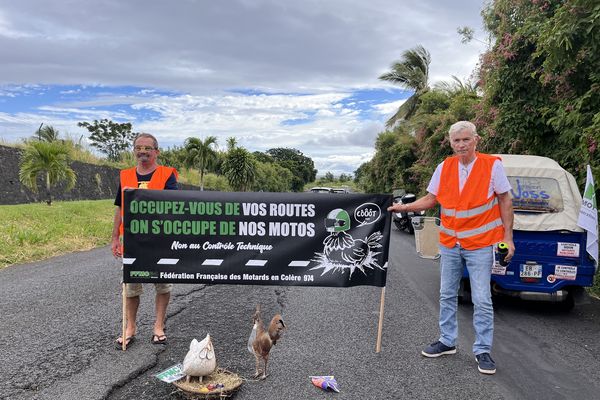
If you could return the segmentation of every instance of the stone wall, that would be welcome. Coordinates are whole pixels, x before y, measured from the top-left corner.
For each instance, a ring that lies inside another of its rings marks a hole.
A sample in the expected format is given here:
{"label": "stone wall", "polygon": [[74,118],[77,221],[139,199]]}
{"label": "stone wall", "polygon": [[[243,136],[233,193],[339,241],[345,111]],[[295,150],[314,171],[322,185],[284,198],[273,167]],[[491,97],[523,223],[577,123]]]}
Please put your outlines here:
{"label": "stone wall", "polygon": [[[83,163],[75,161],[70,164],[77,177],[77,183],[72,190],[66,192],[64,182],[52,187],[51,192],[53,200],[87,200],[115,198],[118,185],[118,169],[110,167]],[[46,201],[45,180],[40,173],[38,180],[38,192],[34,193],[19,182],[19,163],[22,150],[17,148],[9,147],[0,145],[0,204],[16,204]]]}
{"label": "stone wall", "polygon": [[[89,164],[73,161],[71,166],[77,177],[77,183],[72,190],[66,192],[64,182],[54,186],[51,190],[53,200],[81,200],[114,199],[118,188],[119,170],[112,167]],[[41,202],[47,199],[44,178],[38,176],[38,192],[34,193],[19,182],[19,163],[22,150],[17,148],[0,145],[0,201],[1,205]],[[196,189],[196,187],[189,185],[180,185],[182,189]]]}

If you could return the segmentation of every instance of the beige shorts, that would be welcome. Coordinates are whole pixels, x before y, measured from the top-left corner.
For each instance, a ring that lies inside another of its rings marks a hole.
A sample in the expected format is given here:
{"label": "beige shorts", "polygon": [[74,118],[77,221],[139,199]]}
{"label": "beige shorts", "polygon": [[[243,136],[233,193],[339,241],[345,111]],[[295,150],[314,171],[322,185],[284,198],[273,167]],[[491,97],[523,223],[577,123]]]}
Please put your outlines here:
{"label": "beige shorts", "polygon": [[[128,283],[124,286],[126,286],[125,293],[127,298],[139,296],[143,293],[143,288],[141,283]],[[172,289],[173,285],[172,283],[154,283],[156,294],[161,294],[170,293]]]}

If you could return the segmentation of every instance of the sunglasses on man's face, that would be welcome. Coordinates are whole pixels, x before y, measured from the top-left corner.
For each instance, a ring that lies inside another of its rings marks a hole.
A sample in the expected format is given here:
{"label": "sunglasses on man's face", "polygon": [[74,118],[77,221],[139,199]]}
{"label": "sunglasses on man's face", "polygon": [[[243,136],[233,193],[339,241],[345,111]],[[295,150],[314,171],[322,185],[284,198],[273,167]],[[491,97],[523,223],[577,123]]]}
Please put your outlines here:
{"label": "sunglasses on man's face", "polygon": [[155,147],[147,146],[135,146],[134,149],[136,151],[151,151],[156,149]]}

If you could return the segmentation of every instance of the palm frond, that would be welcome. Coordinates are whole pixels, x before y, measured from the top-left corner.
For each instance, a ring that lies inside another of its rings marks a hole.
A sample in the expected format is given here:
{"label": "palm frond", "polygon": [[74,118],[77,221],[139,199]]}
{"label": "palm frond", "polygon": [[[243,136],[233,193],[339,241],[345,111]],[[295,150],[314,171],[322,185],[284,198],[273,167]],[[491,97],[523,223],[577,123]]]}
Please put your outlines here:
{"label": "palm frond", "polygon": [[423,46],[419,45],[411,49],[403,52],[401,59],[392,64],[391,70],[381,75],[379,79],[399,85],[414,92],[412,96],[404,103],[400,107],[396,113],[387,121],[386,126],[391,127],[397,122],[403,119],[408,119],[414,114],[418,101],[418,97],[429,90],[429,67],[431,60],[431,56]]}
{"label": "palm frond", "polygon": [[463,82],[463,81],[454,75],[451,76],[451,81],[442,81],[435,84],[435,88],[444,92],[451,97],[461,94],[468,95],[477,95],[478,85],[477,83],[468,80]]}
{"label": "palm frond", "polygon": [[418,95],[413,95],[406,100],[398,109],[395,114],[386,121],[386,128],[392,128],[398,123],[402,120],[407,120],[414,114],[418,100]]}
{"label": "palm frond", "polygon": [[200,175],[200,186],[203,190],[203,182],[205,170],[210,167],[217,158],[217,152],[215,148],[217,147],[217,138],[214,136],[208,136],[203,140],[193,137],[187,138],[184,143],[184,148],[186,152],[186,155],[184,159],[184,165],[189,168],[198,168]]}
{"label": "palm frond", "polygon": [[47,175],[48,185],[53,186],[60,182],[65,182],[68,190],[72,189],[76,182],[76,174],[69,165],[70,157],[70,148],[57,141],[29,141],[26,146],[24,152],[21,157],[19,173],[19,178],[22,184],[36,193],[38,189],[37,184],[37,179],[39,175],[43,174]]}

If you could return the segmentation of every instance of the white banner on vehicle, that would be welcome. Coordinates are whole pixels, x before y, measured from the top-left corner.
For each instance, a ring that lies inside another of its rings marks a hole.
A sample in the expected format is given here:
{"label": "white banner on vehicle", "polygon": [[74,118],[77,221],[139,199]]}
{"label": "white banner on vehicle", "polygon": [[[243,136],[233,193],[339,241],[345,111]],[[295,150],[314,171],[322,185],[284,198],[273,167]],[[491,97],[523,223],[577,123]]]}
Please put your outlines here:
{"label": "white banner on vehicle", "polygon": [[587,171],[586,184],[581,207],[577,224],[582,228],[587,231],[587,241],[586,250],[598,265],[598,211],[595,193],[595,188],[594,181],[590,165],[587,165]]}

